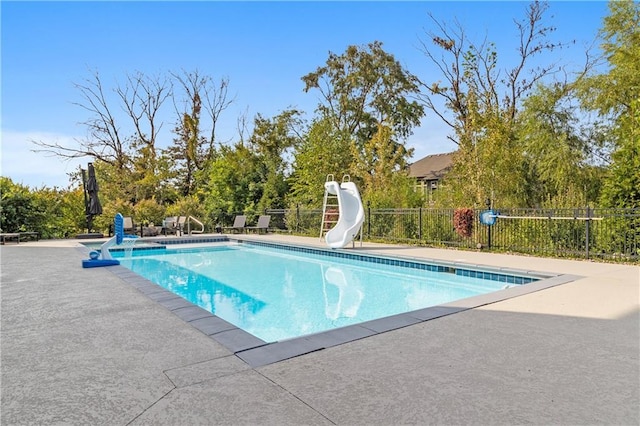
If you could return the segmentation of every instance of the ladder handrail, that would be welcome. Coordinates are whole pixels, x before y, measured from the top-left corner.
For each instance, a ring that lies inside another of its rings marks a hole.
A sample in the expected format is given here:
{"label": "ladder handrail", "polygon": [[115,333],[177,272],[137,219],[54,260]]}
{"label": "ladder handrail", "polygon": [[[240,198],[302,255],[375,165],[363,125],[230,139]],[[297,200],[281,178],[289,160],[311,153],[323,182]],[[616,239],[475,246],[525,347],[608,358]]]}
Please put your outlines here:
{"label": "ladder handrail", "polygon": [[[204,233],[204,224],[193,216],[189,215],[188,217],[187,215],[187,232],[190,236],[192,232],[195,233]],[[193,221],[200,225],[201,229],[198,231],[194,230],[194,231],[191,230],[191,221]]]}

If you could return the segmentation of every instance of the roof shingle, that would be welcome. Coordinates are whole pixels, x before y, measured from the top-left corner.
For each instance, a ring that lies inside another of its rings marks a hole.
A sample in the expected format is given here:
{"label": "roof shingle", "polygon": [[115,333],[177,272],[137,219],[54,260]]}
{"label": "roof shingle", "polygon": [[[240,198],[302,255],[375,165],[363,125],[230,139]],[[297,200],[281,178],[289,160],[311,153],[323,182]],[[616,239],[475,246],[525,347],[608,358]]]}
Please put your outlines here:
{"label": "roof shingle", "polygon": [[450,153],[446,153],[429,155],[417,161],[409,166],[409,176],[424,180],[440,180],[453,165],[453,152]]}

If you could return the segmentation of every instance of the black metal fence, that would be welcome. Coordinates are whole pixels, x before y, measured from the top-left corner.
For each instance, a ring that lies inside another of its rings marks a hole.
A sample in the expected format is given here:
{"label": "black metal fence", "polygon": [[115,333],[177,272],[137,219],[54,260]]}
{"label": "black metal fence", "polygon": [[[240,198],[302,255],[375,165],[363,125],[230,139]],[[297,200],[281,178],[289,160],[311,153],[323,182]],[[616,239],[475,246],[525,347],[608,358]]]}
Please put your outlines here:
{"label": "black metal fence", "polygon": [[[504,209],[494,210],[497,216],[495,224],[491,226],[481,224],[479,218],[480,211],[475,211],[472,230],[469,236],[461,236],[454,227],[454,209],[417,208],[413,209],[377,209],[367,208],[363,231],[364,239],[370,241],[386,241],[431,246],[489,250],[550,256],[615,260],[637,262],[640,258],[640,209],[595,209],[587,208],[565,209]],[[271,217],[270,227],[273,231],[320,237],[322,210],[289,209],[267,210]]]}

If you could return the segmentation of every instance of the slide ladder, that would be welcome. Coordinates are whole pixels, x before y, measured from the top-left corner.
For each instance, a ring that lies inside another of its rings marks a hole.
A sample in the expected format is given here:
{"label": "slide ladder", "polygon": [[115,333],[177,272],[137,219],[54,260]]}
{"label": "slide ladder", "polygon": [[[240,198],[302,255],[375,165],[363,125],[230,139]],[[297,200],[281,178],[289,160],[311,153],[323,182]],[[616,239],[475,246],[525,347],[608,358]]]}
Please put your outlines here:
{"label": "slide ladder", "polygon": [[[320,233],[320,240],[322,240],[327,232],[338,222],[339,214],[338,194],[331,194],[325,185],[324,199],[323,202],[322,221]],[[329,182],[334,181],[334,174],[328,174],[325,182]],[[344,180],[347,175],[342,177]]]}

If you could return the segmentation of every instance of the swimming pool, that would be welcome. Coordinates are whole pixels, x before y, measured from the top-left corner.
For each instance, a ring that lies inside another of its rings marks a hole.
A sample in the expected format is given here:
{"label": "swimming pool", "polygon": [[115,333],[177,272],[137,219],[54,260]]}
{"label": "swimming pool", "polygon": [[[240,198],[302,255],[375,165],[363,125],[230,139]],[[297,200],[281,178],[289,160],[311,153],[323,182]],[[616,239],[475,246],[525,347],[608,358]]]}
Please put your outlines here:
{"label": "swimming pool", "polygon": [[[200,299],[192,303],[184,297],[153,282],[154,278],[148,279],[124,266],[129,260],[119,257],[124,264],[108,268],[110,271],[183,320],[224,346],[234,354],[253,367],[264,365],[408,326],[572,281],[574,276],[515,270],[508,268],[491,268],[454,262],[380,255],[358,250],[331,250],[314,246],[293,245],[242,236],[214,236],[149,238],[145,241],[160,245],[146,244],[134,248],[131,262],[159,255],[163,251],[170,255],[175,251],[190,252],[191,261],[183,260],[172,267],[183,271],[189,264],[212,263],[201,253],[211,250],[220,254],[228,243],[251,250],[242,264],[230,268],[231,275],[253,271],[254,281],[261,281],[267,271],[256,262],[254,254],[265,249],[287,257],[297,254],[304,254],[308,262],[315,263],[318,272],[318,262],[326,261],[337,262],[334,268],[341,269],[344,263],[355,261],[364,262],[361,269],[375,269],[380,265],[456,275],[492,281],[498,290],[449,302],[348,325],[339,325],[357,311],[358,315],[367,311],[358,300],[363,283],[353,289],[342,287],[342,300],[340,296],[340,285],[327,284],[327,275],[321,291],[315,290],[315,298],[324,313],[336,318],[332,329],[283,339],[273,343],[257,337],[219,316],[234,306],[242,306],[241,310],[232,312],[236,317],[253,316],[253,310],[265,311],[268,299],[250,289],[239,289],[236,294],[209,290],[200,292]],[[171,287],[175,289],[196,288],[200,273],[192,272],[174,275]],[[226,300],[215,314],[199,305],[206,306],[216,299]],[[281,288],[282,295],[298,291],[302,284]],[[397,280],[397,275],[391,274],[388,283]],[[296,304],[291,309],[299,313],[301,307]],[[235,283],[221,283],[232,289]],[[126,256],[122,250],[114,256]],[[157,262],[149,271],[159,268]],[[290,277],[295,276],[290,273],[281,275]],[[302,275],[301,283],[308,280]],[[324,268],[325,275],[331,266]],[[413,304],[409,309],[420,306]]]}
{"label": "swimming pool", "polygon": [[536,281],[538,277],[491,272],[481,272],[468,269],[367,255],[358,255],[265,244],[236,244],[224,243],[206,247],[173,249],[164,247],[139,249],[128,256],[121,252],[115,254],[123,266],[266,342],[274,342],[320,332],[413,311]]}

